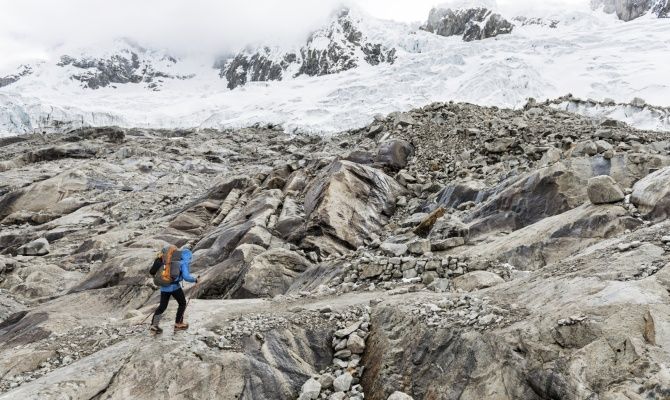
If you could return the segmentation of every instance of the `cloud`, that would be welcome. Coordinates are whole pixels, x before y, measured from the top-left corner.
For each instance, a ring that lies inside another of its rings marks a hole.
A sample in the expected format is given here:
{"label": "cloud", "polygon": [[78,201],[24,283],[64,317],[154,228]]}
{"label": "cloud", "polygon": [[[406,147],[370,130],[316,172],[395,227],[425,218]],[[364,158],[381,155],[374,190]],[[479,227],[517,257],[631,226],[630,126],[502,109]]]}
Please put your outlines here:
{"label": "cloud", "polygon": [[177,47],[183,50],[214,47],[229,49],[241,46],[247,42],[272,40],[279,43],[298,40],[327,19],[331,11],[337,4],[335,0],[254,0],[250,1],[236,0],[213,1],[207,0],[60,0],[0,0],[0,37],[37,44],[52,46],[67,42],[73,44],[94,43],[119,37],[129,37],[149,45]]}
{"label": "cloud", "polygon": [[[164,48],[176,53],[197,52],[220,53],[234,51],[248,44],[261,43],[286,45],[302,43],[310,32],[324,24],[335,9],[343,4],[354,5],[376,17],[411,22],[425,20],[431,7],[442,2],[438,0],[183,0],[0,0],[0,67],[11,64],[15,67],[20,60],[44,58],[51,48],[60,45],[71,47],[100,44],[121,37],[127,37],[149,47]],[[538,7],[537,0],[497,0],[498,5],[510,8]],[[547,0],[539,4],[585,2],[589,0]]]}

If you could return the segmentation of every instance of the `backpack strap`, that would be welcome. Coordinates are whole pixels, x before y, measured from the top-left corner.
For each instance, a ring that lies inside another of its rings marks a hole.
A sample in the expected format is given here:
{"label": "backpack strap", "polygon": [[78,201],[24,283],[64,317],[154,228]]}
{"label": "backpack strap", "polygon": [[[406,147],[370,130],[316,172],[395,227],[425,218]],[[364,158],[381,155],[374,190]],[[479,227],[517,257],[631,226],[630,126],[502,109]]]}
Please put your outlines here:
{"label": "backpack strap", "polygon": [[[178,265],[177,266],[178,273],[176,277],[174,279],[175,282],[182,280],[181,264],[182,256],[182,252],[179,250],[175,250],[172,256],[172,258],[171,262],[173,262]],[[171,276],[173,275],[173,271],[171,271]]]}
{"label": "backpack strap", "polygon": [[170,269],[171,267],[171,262],[173,254],[177,249],[175,245],[171,245],[165,250],[164,248],[164,268],[162,272],[162,278],[166,281],[172,281]]}

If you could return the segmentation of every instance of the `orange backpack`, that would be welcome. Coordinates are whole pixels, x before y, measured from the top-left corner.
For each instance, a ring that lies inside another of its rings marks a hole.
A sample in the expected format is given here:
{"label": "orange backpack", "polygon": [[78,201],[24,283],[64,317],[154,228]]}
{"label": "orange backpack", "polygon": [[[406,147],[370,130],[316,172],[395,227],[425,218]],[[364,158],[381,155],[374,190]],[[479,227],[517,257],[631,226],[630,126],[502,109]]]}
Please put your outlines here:
{"label": "orange backpack", "polygon": [[154,283],[158,286],[168,286],[174,283],[178,280],[181,273],[181,251],[177,250],[177,246],[171,245],[169,247],[163,248],[161,254],[163,262],[162,265],[154,275]]}

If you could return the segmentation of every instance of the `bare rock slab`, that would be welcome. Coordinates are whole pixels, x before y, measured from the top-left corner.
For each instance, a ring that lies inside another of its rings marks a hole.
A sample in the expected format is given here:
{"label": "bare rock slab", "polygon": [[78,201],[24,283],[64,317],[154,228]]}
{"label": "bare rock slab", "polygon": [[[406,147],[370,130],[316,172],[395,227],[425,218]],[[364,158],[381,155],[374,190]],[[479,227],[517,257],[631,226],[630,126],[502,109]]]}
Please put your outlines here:
{"label": "bare rock slab", "polygon": [[42,256],[48,254],[50,250],[49,242],[44,238],[40,238],[30,242],[22,246],[18,249],[18,253],[22,255],[29,256]]}
{"label": "bare rock slab", "polygon": [[633,187],[633,191],[631,195],[631,202],[637,206],[640,212],[644,215],[658,220],[667,218],[670,213],[670,167],[666,167],[652,173],[641,179]]}
{"label": "bare rock slab", "polygon": [[335,252],[344,245],[355,249],[377,238],[382,227],[395,210],[396,198],[402,191],[401,186],[393,179],[379,170],[347,161],[335,161],[321,172],[310,185],[305,196],[305,212],[307,216],[307,231],[321,233],[307,241],[327,253]]}
{"label": "bare rock slab", "polygon": [[456,278],[453,280],[453,284],[456,289],[460,289],[466,291],[470,291],[477,290],[494,286],[504,282],[504,280],[498,275],[494,273],[486,271],[473,271]]}

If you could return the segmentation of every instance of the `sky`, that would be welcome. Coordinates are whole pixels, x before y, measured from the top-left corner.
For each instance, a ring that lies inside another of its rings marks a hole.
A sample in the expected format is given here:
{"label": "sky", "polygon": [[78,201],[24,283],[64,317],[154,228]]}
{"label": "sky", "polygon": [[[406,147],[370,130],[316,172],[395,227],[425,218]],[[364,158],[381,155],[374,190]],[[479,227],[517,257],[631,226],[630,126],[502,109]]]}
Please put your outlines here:
{"label": "sky", "polygon": [[[21,60],[47,57],[48,49],[64,44],[73,47],[105,42],[120,37],[128,37],[150,47],[165,48],[178,53],[186,51],[231,52],[251,43],[293,44],[302,42],[308,34],[325,23],[334,9],[343,4],[352,4],[375,17],[406,22],[426,21],[430,8],[445,1],[435,0],[114,0],[0,0],[0,66],[17,65]],[[503,11],[557,7],[585,3],[590,0],[497,0],[497,6]],[[480,3],[496,3],[496,0],[473,0]],[[449,0],[453,3],[473,2],[471,0]]]}

